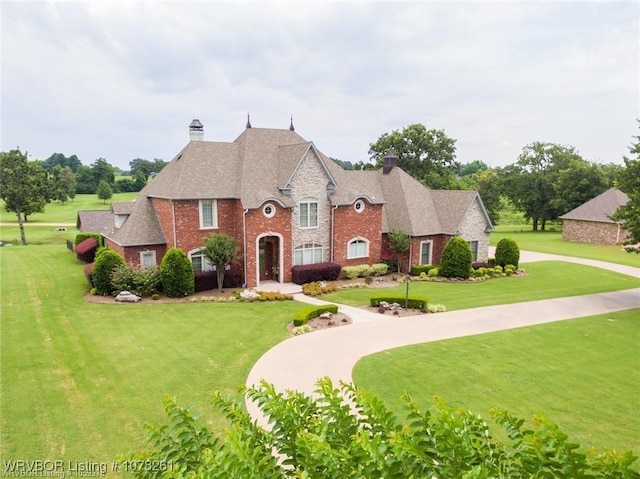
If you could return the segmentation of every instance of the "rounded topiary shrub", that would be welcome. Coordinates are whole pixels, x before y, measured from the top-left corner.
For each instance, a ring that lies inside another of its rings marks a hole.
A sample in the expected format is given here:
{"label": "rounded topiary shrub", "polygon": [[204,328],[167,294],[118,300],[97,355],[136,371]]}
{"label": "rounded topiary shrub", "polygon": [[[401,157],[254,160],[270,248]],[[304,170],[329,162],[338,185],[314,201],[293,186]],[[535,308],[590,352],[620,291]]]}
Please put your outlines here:
{"label": "rounded topiary shrub", "polygon": [[183,297],[193,294],[195,290],[195,278],[190,261],[185,252],[178,248],[170,248],[163,257],[160,267],[160,279],[162,286],[163,293],[169,297]]}
{"label": "rounded topiary shrub", "polygon": [[116,268],[125,264],[124,259],[115,251],[108,249],[104,249],[96,256],[92,276],[92,281],[97,294],[102,295],[110,295],[114,289],[111,278],[111,274]]}
{"label": "rounded topiary shrub", "polygon": [[447,277],[468,278],[472,267],[472,252],[469,244],[463,238],[456,236],[449,241],[443,250],[441,263],[439,271],[440,276]]}
{"label": "rounded topiary shrub", "polygon": [[519,249],[515,241],[510,238],[503,238],[497,243],[495,251],[495,263],[503,268],[508,265],[513,265],[517,270],[520,254]]}

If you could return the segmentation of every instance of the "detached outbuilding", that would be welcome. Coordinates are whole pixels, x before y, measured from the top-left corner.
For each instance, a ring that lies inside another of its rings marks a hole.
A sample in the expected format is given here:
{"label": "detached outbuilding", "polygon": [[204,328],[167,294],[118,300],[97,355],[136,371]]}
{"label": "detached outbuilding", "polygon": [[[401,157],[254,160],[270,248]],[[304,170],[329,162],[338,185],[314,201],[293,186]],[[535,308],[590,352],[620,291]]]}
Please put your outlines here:
{"label": "detached outbuilding", "polygon": [[616,210],[627,203],[629,199],[627,195],[616,188],[612,188],[597,196],[564,215],[560,216],[563,221],[562,240],[566,241],[610,245],[622,243],[627,239],[628,233],[624,228],[624,224],[616,221],[611,218]]}

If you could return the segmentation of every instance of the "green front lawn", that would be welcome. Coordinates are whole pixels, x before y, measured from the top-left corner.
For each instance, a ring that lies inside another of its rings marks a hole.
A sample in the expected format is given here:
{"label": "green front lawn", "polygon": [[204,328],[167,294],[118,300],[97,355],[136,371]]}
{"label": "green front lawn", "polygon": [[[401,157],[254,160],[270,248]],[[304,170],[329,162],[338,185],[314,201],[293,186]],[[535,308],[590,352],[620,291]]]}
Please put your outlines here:
{"label": "green front lawn", "polygon": [[[640,279],[598,268],[578,264],[559,262],[537,262],[520,265],[529,273],[523,276],[497,278],[478,283],[452,283],[429,281],[411,281],[409,288],[410,296],[426,296],[430,303],[446,305],[447,310],[465,309],[475,307],[580,295],[620,290],[640,287]],[[372,294],[387,291],[404,297],[406,293],[406,284],[399,284],[396,288],[383,290],[372,288],[342,290],[322,296],[324,300],[357,306],[369,304],[369,298]]]}
{"label": "green front lawn", "polygon": [[[640,356],[637,351],[640,340],[640,309],[616,313],[400,348],[365,357],[354,368],[354,381],[359,387],[371,390],[387,402],[400,417],[407,417],[398,400],[403,390],[407,390],[422,407],[426,408],[433,404],[433,396],[442,397],[449,405],[464,407],[489,420],[491,407],[503,408],[530,422],[535,414],[542,414],[557,424],[584,448],[615,448],[619,452],[630,450],[640,455],[640,416],[637,409],[640,399]],[[498,431],[500,426],[495,425],[491,430]]]}
{"label": "green front lawn", "polygon": [[216,389],[232,393],[243,384],[251,367],[262,354],[288,336],[286,325],[303,305],[296,302],[237,304],[188,303],[174,304],[98,304],[85,302],[82,297],[88,288],[80,265],[63,245],[0,248],[0,262],[2,293],[0,378],[1,382],[0,457],[7,459],[111,460],[121,453],[144,449],[146,442],[145,422],[160,423],[164,421],[162,399],[164,395],[176,396],[182,405],[193,404],[196,410],[206,411],[214,429],[225,423],[209,404],[209,394]]}
{"label": "green front lawn", "polygon": [[516,241],[520,250],[531,251],[585,258],[627,265],[636,267],[640,267],[640,254],[628,253],[619,246],[601,245],[562,241],[561,231],[532,232],[530,225],[515,226],[511,225],[499,225],[490,236],[490,244],[495,246],[501,238],[509,237]]}

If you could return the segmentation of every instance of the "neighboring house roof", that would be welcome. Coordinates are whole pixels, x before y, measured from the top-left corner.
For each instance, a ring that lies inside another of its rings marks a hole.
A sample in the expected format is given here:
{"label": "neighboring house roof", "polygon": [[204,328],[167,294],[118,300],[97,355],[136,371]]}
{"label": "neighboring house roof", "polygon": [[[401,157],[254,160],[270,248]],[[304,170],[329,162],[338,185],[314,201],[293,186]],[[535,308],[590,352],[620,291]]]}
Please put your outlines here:
{"label": "neighboring house roof", "polygon": [[114,220],[113,213],[108,210],[79,210],[77,213],[77,220],[76,225],[79,231],[87,232],[105,233],[114,227]]}
{"label": "neighboring house roof", "polygon": [[610,218],[618,208],[625,205],[629,200],[628,196],[616,188],[612,188],[595,197],[560,217],[562,219],[588,221],[612,223],[617,223]]}
{"label": "neighboring house roof", "polygon": [[[112,228],[104,235],[122,246],[161,244],[167,242],[150,199],[154,197],[177,200],[198,199],[239,199],[244,208],[257,208],[267,201],[276,201],[285,207],[294,208],[294,200],[288,193],[292,179],[303,160],[312,154],[317,159],[327,179],[327,194],[332,205],[348,205],[363,197],[372,204],[383,204],[382,233],[388,232],[393,228],[402,228],[412,236],[424,236],[440,234],[458,235],[458,229],[470,206],[480,199],[476,191],[442,191],[429,189],[398,167],[394,167],[385,175],[382,169],[374,171],[346,170],[317,149],[315,145],[291,130],[247,128],[231,143],[200,141],[190,141],[171,162],[146,185],[135,202],[115,203],[111,207],[113,214],[130,216],[119,229]],[[490,220],[483,207],[488,230],[492,229]]]}

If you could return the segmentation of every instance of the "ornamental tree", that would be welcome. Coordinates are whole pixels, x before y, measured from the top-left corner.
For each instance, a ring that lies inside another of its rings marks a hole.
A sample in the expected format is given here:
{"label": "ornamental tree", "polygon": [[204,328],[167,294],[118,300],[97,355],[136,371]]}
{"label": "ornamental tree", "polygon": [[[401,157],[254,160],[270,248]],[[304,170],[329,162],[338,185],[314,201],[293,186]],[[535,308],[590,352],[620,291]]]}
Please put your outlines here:
{"label": "ornamental tree", "polygon": [[398,264],[398,268],[397,272],[400,273],[401,270],[402,256],[409,248],[411,242],[411,238],[405,230],[401,228],[392,228],[388,234],[389,247],[392,253],[396,255]]}
{"label": "ornamental tree", "polygon": [[204,243],[205,247],[202,251],[204,255],[216,269],[218,290],[222,292],[225,272],[225,267],[236,261],[239,253],[239,249],[233,237],[222,233],[218,233],[205,238]]}

